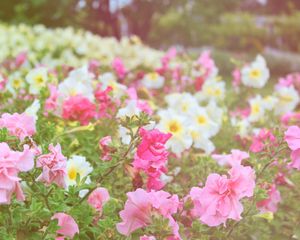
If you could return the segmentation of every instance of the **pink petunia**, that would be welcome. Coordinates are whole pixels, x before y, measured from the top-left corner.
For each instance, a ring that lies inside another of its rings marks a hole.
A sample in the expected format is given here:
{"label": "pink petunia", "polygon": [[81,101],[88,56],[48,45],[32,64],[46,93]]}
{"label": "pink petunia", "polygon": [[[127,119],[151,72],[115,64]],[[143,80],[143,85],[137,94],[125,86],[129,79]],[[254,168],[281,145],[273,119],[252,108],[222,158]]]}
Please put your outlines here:
{"label": "pink petunia", "polygon": [[242,160],[249,158],[249,154],[245,152],[239,150],[233,149],[232,151],[231,149],[231,154],[223,155],[214,154],[213,153],[212,158],[216,160],[219,165],[223,166],[225,165],[230,166],[241,165]]}
{"label": "pink petunia", "polygon": [[101,156],[101,160],[106,161],[110,161],[112,159],[111,154],[111,149],[110,145],[112,142],[111,136],[106,136],[102,138],[99,141],[99,147],[102,152]]}
{"label": "pink petunia", "polygon": [[55,146],[53,146],[52,144],[48,146],[50,153],[39,156],[37,160],[37,167],[42,167],[43,171],[39,177],[38,176],[37,181],[41,181],[46,183],[47,184],[55,183],[59,186],[64,188],[66,186],[65,179],[67,173],[66,166],[66,158],[61,152],[61,147],[59,143]]}
{"label": "pink petunia", "polygon": [[268,190],[268,198],[260,201],[257,204],[257,206],[262,213],[267,212],[271,212],[275,213],[277,211],[278,205],[279,204],[281,200],[281,196],[280,193],[277,189],[275,184],[272,184]]}
{"label": "pink petunia", "polygon": [[109,202],[110,197],[108,192],[107,189],[99,187],[100,188],[95,189],[89,196],[87,201],[88,201],[89,204],[99,212],[101,213],[102,211],[103,206],[108,200]]}
{"label": "pink petunia", "polygon": [[150,191],[150,189],[160,190],[164,184],[159,180],[161,173],[166,172],[166,165],[168,158],[169,153],[166,148],[165,144],[171,136],[170,132],[167,134],[163,133],[156,129],[150,130],[149,131],[141,127],[139,134],[142,139],[140,143],[137,148],[137,151],[134,157],[133,165],[135,169],[145,172],[148,176],[148,182],[147,187]]}
{"label": "pink petunia", "polygon": [[51,219],[57,219],[58,221],[58,226],[61,228],[57,230],[57,234],[63,235],[63,237],[68,237],[72,239],[75,235],[77,233],[79,233],[79,229],[77,224],[73,218],[71,216],[64,213],[55,213]]}
{"label": "pink petunia", "polygon": [[112,63],[112,67],[116,72],[119,78],[122,79],[126,76],[127,71],[122,60],[123,59],[121,59],[117,57],[117,58],[114,59]]}
{"label": "pink petunia", "polygon": [[192,211],[192,215],[199,218],[204,223],[211,227],[226,223],[227,219],[232,219],[238,221],[241,219],[241,214],[243,210],[243,207],[239,200],[245,197],[249,197],[253,196],[253,192],[255,185],[255,176],[254,171],[251,167],[246,167],[239,165],[241,166],[234,166],[229,172],[230,177],[213,173],[208,176],[205,186],[202,188],[192,188],[190,194],[191,198],[194,203],[194,207]]}
{"label": "pink petunia", "polygon": [[11,200],[13,193],[16,193],[16,198],[20,201],[24,201],[25,197],[21,188],[19,181],[21,180],[18,176],[19,172],[26,172],[32,169],[34,165],[34,156],[32,152],[26,144],[23,151],[23,152],[14,151],[10,149],[7,143],[0,143],[0,204],[9,204]]}
{"label": "pink petunia", "polygon": [[65,100],[63,104],[63,109],[62,118],[74,121],[78,121],[83,125],[87,125],[96,115],[96,107],[89,99],[85,97],[80,95],[75,95],[77,96],[72,96]]}
{"label": "pink petunia", "polygon": [[22,141],[27,137],[30,137],[34,135],[36,131],[35,122],[35,121],[34,117],[30,116],[25,113],[20,114],[18,113],[8,114],[10,113],[3,113],[0,119],[0,128],[7,128],[10,134],[17,137]]}
{"label": "pink petunia", "polygon": [[144,235],[140,237],[140,240],[155,240],[157,239],[153,236],[148,236]]}
{"label": "pink petunia", "polygon": [[291,150],[295,150],[300,149],[300,128],[297,126],[290,126],[286,132],[285,133],[285,140],[288,144],[288,145]]}
{"label": "pink petunia", "polygon": [[169,193],[162,191],[153,191],[147,192],[142,189],[138,189],[134,192],[127,193],[128,198],[125,204],[124,209],[120,212],[120,216],[123,222],[117,224],[117,228],[118,232],[126,236],[128,236],[137,229],[145,227],[152,223],[152,216],[157,214],[164,218],[169,219],[169,225],[172,230],[172,233],[176,238],[181,239],[179,233],[179,227],[172,215],[176,213],[178,209],[179,205],[178,195],[170,195]]}

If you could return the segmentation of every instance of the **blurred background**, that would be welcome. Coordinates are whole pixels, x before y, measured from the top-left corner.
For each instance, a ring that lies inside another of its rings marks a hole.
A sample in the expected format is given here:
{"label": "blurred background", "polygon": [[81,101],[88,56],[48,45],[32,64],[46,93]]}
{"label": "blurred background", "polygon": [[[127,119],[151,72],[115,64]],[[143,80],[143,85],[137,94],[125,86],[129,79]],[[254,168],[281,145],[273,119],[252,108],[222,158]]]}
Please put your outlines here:
{"label": "blurred background", "polygon": [[300,0],[50,0],[0,0],[0,21],[13,24],[23,23],[30,24],[43,24],[48,27],[62,27],[71,26],[85,29],[102,36],[113,36],[117,38],[124,36],[137,35],[145,43],[155,48],[166,49],[174,44],[194,54],[200,52],[203,47],[213,49],[213,53],[219,62],[228,61],[228,55],[261,52],[266,58],[271,60],[271,68],[276,69],[279,65],[282,72],[300,71],[300,59],[299,55],[300,49]]}

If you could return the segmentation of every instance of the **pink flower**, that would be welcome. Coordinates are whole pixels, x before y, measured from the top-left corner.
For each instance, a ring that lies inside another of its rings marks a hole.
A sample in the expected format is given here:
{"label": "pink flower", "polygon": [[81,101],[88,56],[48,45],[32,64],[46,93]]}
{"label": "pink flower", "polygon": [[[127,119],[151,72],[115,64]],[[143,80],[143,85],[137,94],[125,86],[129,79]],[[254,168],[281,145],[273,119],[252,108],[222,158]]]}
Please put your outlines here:
{"label": "pink flower", "polygon": [[116,72],[119,78],[123,79],[126,75],[127,71],[124,65],[122,60],[119,58],[115,58],[112,63],[112,66],[113,68]]}
{"label": "pink flower", "polygon": [[239,69],[235,69],[232,73],[233,78],[232,85],[235,87],[239,87],[239,86],[241,83],[241,73]]}
{"label": "pink flower", "polygon": [[289,166],[298,170],[300,170],[300,147],[299,149],[292,151],[291,155],[291,159],[292,161],[293,162],[289,163]]}
{"label": "pink flower", "polygon": [[99,147],[102,152],[101,159],[104,161],[110,161],[112,159],[111,154],[111,149],[110,145],[112,142],[111,136],[106,136],[102,138],[101,138],[99,142]]}
{"label": "pink flower", "polygon": [[222,166],[226,165],[233,166],[237,165],[241,165],[242,160],[249,158],[249,154],[245,152],[239,150],[233,149],[232,151],[231,149],[231,153],[232,154],[224,155],[213,154],[212,157],[214,159],[218,162],[218,164]]}
{"label": "pink flower", "polygon": [[254,136],[252,140],[252,143],[250,147],[250,151],[255,153],[260,152],[264,149],[265,145],[269,143],[275,144],[276,139],[275,137],[270,130],[265,129],[261,129],[258,135]]}
{"label": "pink flower", "polygon": [[89,196],[87,201],[88,201],[89,204],[99,212],[101,213],[102,211],[103,206],[108,200],[109,202],[110,197],[108,192],[107,189],[99,187],[100,188],[95,189]]}
{"label": "pink flower", "polygon": [[274,184],[272,184],[269,189],[268,192],[268,198],[258,202],[257,205],[257,206],[260,210],[262,213],[267,212],[271,212],[275,213],[276,212],[278,207],[278,203],[280,203],[281,199],[281,197],[280,192],[276,189],[276,185]]}
{"label": "pink flower", "polygon": [[51,84],[49,84],[48,87],[50,92],[50,96],[47,99],[45,103],[45,109],[48,113],[48,111],[52,111],[56,109],[57,105],[58,91],[57,87],[55,85]]}
{"label": "pink flower", "polygon": [[255,184],[255,176],[254,171],[251,167],[235,166],[229,171],[230,178],[224,175],[223,176],[213,173],[208,176],[205,186],[202,188],[192,188],[190,195],[194,203],[194,208],[192,211],[193,215],[199,217],[201,221],[209,226],[217,226],[221,224],[225,224],[227,219],[233,219],[237,221],[241,219],[241,214],[243,210],[243,207],[239,200],[244,197],[252,197]]}
{"label": "pink flower", "polygon": [[39,181],[45,182],[47,184],[55,183],[59,186],[64,188],[66,185],[65,181],[66,171],[66,158],[61,152],[61,148],[60,144],[58,144],[54,147],[51,143],[48,148],[50,152],[50,153],[39,156],[37,160],[37,167],[41,167],[43,168],[43,172],[41,174],[37,179]]}
{"label": "pink flower", "polygon": [[145,236],[141,236],[140,239],[141,240],[155,240],[157,239],[153,236],[149,236],[143,235]]}
{"label": "pink flower", "polygon": [[10,204],[12,194],[15,193],[18,200],[20,201],[24,201],[25,197],[22,191],[19,181],[22,180],[17,176],[20,171],[24,172],[28,171],[32,169],[34,165],[34,159],[33,161],[34,155],[26,144],[24,147],[24,152],[12,151],[6,143],[0,143],[0,204]]}
{"label": "pink flower", "polygon": [[77,96],[72,96],[65,100],[63,104],[63,109],[62,118],[74,121],[78,121],[83,125],[87,125],[96,115],[96,106],[92,103],[90,102],[88,98],[85,97],[80,95],[75,95]]}
{"label": "pink flower", "polygon": [[291,150],[295,150],[300,149],[300,128],[297,126],[290,126],[286,132],[285,133],[285,140],[288,144],[288,145]]}
{"label": "pink flower", "polygon": [[50,219],[57,219],[58,221],[58,225],[60,228],[61,229],[57,230],[57,234],[60,234],[64,236],[64,237],[68,237],[72,239],[75,235],[77,233],[79,233],[79,229],[77,224],[74,219],[70,216],[64,213],[57,213]]}
{"label": "pink flower", "polygon": [[167,134],[163,133],[156,129],[150,130],[148,131],[141,127],[139,134],[142,139],[140,144],[138,145],[136,154],[135,155],[133,163],[134,168],[144,171],[149,177],[148,184],[148,189],[153,189],[158,190],[162,188],[163,186],[162,182],[159,179],[161,173],[166,172],[166,165],[168,158],[169,154],[165,146],[165,144],[171,136],[170,132]]}
{"label": "pink flower", "polygon": [[116,109],[116,107],[109,94],[113,89],[110,86],[105,89],[106,90],[101,90],[98,86],[98,88],[95,93],[95,97],[98,103],[98,110],[99,112],[98,117],[111,117],[109,113],[110,112],[114,113]]}
{"label": "pink flower", "polygon": [[34,135],[36,131],[35,125],[35,121],[34,117],[30,116],[25,113],[20,114],[18,113],[11,114],[7,113],[3,113],[0,119],[0,128],[7,128],[10,134],[17,137],[22,141],[27,137],[30,137]]}
{"label": "pink flower", "polygon": [[287,125],[289,125],[290,122],[298,122],[300,125],[300,113],[295,113],[291,112],[293,113],[287,113],[283,115],[282,114],[281,120],[280,118],[282,124]]}
{"label": "pink flower", "polygon": [[179,235],[179,227],[173,218],[172,215],[176,213],[178,209],[179,205],[178,195],[173,195],[173,196],[166,192],[162,191],[154,192],[156,191],[147,192],[142,189],[138,189],[134,192],[127,193],[128,199],[125,204],[124,210],[120,211],[120,215],[122,222],[117,224],[117,228],[118,232],[126,236],[128,236],[137,229],[145,227],[151,224],[152,220],[152,216],[158,215],[169,220],[169,225],[172,230],[172,234],[179,239],[181,239]]}
{"label": "pink flower", "polygon": [[149,115],[151,115],[153,114],[153,110],[152,109],[148,103],[147,101],[138,99],[137,93],[135,88],[129,88],[127,91],[127,93],[129,97],[131,100],[135,100],[136,102],[136,104],[137,108],[146,113]]}

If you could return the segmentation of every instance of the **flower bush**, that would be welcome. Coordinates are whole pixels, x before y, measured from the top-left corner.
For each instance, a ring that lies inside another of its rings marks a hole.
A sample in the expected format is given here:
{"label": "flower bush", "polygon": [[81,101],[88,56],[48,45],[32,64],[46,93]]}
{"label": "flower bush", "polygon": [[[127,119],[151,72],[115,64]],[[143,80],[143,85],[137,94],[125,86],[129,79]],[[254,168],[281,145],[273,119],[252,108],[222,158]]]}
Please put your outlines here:
{"label": "flower bush", "polygon": [[259,55],[251,62],[245,62],[241,59],[233,59],[233,78],[231,82],[222,78],[216,65],[209,52],[203,52],[198,59],[193,59],[173,48],[164,53],[144,46],[134,38],[117,41],[113,39],[103,39],[86,32],[67,29],[50,30],[41,26],[29,27],[21,25],[17,27],[0,25],[1,54],[0,79],[0,233],[3,239],[176,239],[271,239],[296,239],[300,238],[298,205],[300,177],[300,114],[297,109],[300,101],[300,72],[281,77],[275,84],[264,57]]}

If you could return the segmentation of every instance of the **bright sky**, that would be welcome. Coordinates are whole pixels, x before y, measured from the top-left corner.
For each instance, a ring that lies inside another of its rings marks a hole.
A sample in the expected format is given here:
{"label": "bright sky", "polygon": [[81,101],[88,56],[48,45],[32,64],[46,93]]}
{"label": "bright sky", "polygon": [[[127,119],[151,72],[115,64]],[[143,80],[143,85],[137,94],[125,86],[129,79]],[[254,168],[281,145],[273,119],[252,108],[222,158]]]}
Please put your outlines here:
{"label": "bright sky", "polygon": [[120,8],[130,3],[133,0],[111,0],[110,3],[110,8],[111,12],[117,11],[115,10],[119,8]]}

